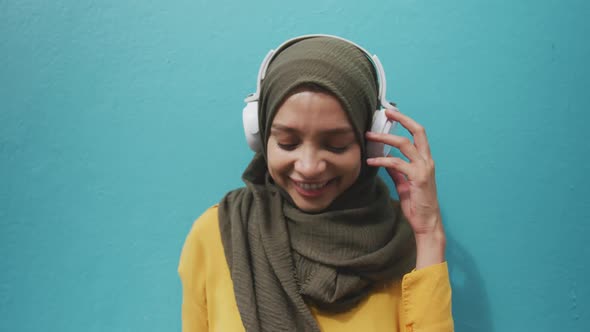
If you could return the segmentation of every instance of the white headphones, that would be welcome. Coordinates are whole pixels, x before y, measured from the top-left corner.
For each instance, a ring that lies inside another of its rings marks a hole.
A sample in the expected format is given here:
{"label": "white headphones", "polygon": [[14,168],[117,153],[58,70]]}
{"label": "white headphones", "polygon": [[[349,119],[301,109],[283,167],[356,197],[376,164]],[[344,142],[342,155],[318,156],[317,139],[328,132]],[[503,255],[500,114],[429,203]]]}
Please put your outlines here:
{"label": "white headphones", "polygon": [[[314,34],[300,36],[286,41],[275,50],[270,50],[262,62],[258,75],[256,92],[250,95],[245,99],[246,105],[243,110],[243,122],[246,139],[248,144],[253,151],[258,152],[262,152],[262,146],[261,137],[259,132],[258,111],[258,103],[260,92],[261,84],[265,77],[267,69],[276,54],[295,43],[305,39],[317,37],[329,37],[344,41],[360,49],[375,67],[378,77],[379,92],[378,99],[382,108],[375,111],[373,117],[371,132],[382,133],[388,133],[392,130],[396,123],[388,119],[385,114],[385,109],[398,110],[395,105],[388,102],[385,97],[386,87],[386,79],[383,67],[376,54],[372,55],[363,48],[356,44],[346,39],[336,36],[320,34]],[[367,142],[367,152],[369,157],[378,157],[387,156],[390,150],[390,146],[375,142]]]}

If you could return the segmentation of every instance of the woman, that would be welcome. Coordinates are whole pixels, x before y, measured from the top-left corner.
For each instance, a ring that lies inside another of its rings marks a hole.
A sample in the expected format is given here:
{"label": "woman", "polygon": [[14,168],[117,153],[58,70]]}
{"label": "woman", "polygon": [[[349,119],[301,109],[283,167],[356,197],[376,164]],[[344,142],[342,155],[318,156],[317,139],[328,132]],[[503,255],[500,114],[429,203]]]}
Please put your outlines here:
{"label": "woman", "polygon": [[[452,331],[451,293],[444,255],[445,239],[437,197],[433,163],[424,129],[410,118],[394,110],[385,111],[386,117],[403,125],[413,135],[414,141],[387,133],[368,132],[379,101],[379,71],[360,48],[342,39],[328,36],[313,36],[294,41],[276,51],[267,68],[263,65],[259,101],[256,107],[260,149],[242,176],[246,187],[228,193],[219,204],[206,211],[195,223],[184,245],[179,267],[183,288],[183,331]],[[374,156],[367,151],[376,144],[385,144],[398,148],[410,161],[390,156]],[[385,167],[395,184],[401,201],[392,201],[386,186],[377,176],[377,167]]]}

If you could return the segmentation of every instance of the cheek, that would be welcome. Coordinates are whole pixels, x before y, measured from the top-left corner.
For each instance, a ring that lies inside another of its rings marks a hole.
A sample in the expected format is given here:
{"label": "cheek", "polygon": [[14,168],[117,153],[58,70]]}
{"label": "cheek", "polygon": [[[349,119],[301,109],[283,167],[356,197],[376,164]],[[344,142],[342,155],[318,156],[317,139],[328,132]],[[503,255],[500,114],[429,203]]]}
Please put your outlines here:
{"label": "cheek", "polygon": [[276,182],[278,180],[276,176],[280,175],[279,173],[287,171],[289,167],[289,157],[286,152],[277,147],[275,142],[275,144],[269,140],[267,147],[267,166],[271,175]]}

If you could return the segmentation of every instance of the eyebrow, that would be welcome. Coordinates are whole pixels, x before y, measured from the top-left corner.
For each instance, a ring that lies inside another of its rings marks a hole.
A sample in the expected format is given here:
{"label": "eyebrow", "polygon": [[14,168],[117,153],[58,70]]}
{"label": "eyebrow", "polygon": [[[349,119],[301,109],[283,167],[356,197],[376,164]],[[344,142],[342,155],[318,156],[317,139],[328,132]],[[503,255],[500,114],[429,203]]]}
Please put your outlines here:
{"label": "eyebrow", "polygon": [[[333,128],[321,131],[322,134],[333,135],[341,135],[346,134],[353,133],[353,129],[349,127],[336,127],[338,128]],[[300,134],[300,131],[294,128],[290,127],[280,124],[273,124],[271,127],[271,131],[277,131],[298,134]]]}

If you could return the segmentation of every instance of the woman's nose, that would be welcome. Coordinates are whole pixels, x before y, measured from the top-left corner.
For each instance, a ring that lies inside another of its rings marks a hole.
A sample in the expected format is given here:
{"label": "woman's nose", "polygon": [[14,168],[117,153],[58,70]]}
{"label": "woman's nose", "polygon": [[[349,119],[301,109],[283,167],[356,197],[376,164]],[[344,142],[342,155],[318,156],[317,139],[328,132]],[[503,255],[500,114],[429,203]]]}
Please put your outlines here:
{"label": "woman's nose", "polygon": [[325,171],[326,167],[326,163],[317,149],[311,148],[302,148],[298,156],[294,166],[296,172],[297,172],[304,177],[311,179],[315,177],[319,176]]}

